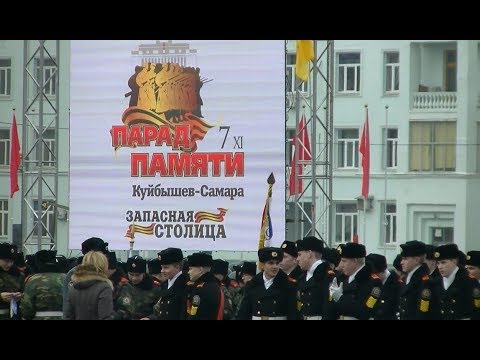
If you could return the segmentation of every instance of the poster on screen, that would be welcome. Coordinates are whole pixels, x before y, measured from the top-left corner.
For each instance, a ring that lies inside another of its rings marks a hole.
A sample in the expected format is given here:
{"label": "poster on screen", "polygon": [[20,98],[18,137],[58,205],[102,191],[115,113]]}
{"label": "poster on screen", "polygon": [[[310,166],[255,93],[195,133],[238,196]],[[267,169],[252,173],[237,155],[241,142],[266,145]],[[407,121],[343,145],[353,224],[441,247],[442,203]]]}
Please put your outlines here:
{"label": "poster on screen", "polygon": [[132,245],[135,250],[158,250],[170,247],[206,251],[255,251],[258,247],[262,216],[268,193],[267,179],[272,172],[276,180],[272,190],[270,213],[272,232],[271,245],[280,245],[285,236],[285,49],[283,41],[237,41],[161,40],[91,41],[76,40],[71,42],[70,185],[70,214],[69,249],[79,249],[86,238],[97,236],[108,242],[110,250],[127,250]]}

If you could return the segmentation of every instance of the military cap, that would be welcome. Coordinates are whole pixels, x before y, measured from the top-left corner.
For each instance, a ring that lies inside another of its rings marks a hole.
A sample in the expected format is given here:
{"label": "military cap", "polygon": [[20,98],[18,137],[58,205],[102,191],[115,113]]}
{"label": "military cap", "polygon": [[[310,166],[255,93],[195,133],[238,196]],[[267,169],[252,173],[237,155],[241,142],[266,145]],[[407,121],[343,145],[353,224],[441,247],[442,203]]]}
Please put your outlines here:
{"label": "military cap", "polygon": [[448,244],[444,245],[438,246],[434,255],[436,260],[454,259],[459,257],[459,250],[457,245],[455,244]]}
{"label": "military cap", "polygon": [[163,250],[158,253],[158,258],[160,262],[161,265],[168,265],[176,263],[182,262],[183,258],[184,258],[182,250],[178,248],[168,248]]}
{"label": "military cap", "polygon": [[83,255],[84,255],[90,251],[100,251],[107,255],[108,251],[108,243],[105,242],[101,239],[97,237],[91,237],[83,242],[81,246]]}
{"label": "military cap", "polygon": [[258,250],[258,255],[259,261],[263,263],[267,262],[271,260],[275,260],[282,261],[283,257],[283,250],[279,248],[271,247],[265,247]]}
{"label": "military cap", "polygon": [[402,270],[401,262],[402,260],[402,255],[400,254],[398,254],[395,258],[393,262],[393,265],[396,270],[401,272]]}
{"label": "military cap", "polygon": [[466,265],[470,265],[472,266],[479,267],[480,269],[480,251],[469,251],[468,253],[467,251],[466,264]]}
{"label": "military cap", "polygon": [[436,260],[434,255],[436,250],[436,247],[433,245],[427,244],[425,245],[426,249],[426,259],[429,260]]}
{"label": "military cap", "polygon": [[0,259],[6,259],[15,260],[16,256],[16,254],[15,247],[8,243],[2,242],[4,243],[0,243]]}
{"label": "military cap", "polygon": [[214,259],[213,262],[212,268],[211,270],[213,274],[218,274],[226,276],[228,275],[228,271],[229,263],[226,261],[219,259]]}
{"label": "military cap", "polygon": [[387,268],[387,262],[385,256],[379,254],[371,253],[366,256],[366,262],[370,264],[373,273],[383,273]]}
{"label": "military cap", "polygon": [[400,245],[401,249],[401,253],[400,253],[402,257],[410,257],[421,256],[426,254],[426,247],[425,243],[416,240],[412,240]]}
{"label": "military cap", "polygon": [[336,249],[326,248],[325,249],[324,259],[331,264],[332,264],[336,267],[338,266],[341,260],[340,254],[339,253]]}
{"label": "military cap", "polygon": [[313,236],[309,236],[302,239],[303,240],[298,240],[296,244],[297,251],[315,251],[323,254],[324,252],[324,245],[323,241]]}
{"label": "military cap", "polygon": [[108,269],[112,270],[117,268],[117,259],[116,254],[114,251],[110,251],[105,255],[107,256],[108,264]]}
{"label": "military cap", "polygon": [[295,243],[291,241],[285,240],[281,245],[281,249],[286,253],[296,258],[298,255],[298,251]]}
{"label": "military cap", "polygon": [[37,267],[44,264],[56,264],[56,251],[54,250],[41,250],[35,253],[35,263]]}
{"label": "military cap", "polygon": [[364,245],[362,244],[355,243],[349,242],[344,245],[343,248],[337,249],[340,253],[341,258],[364,258],[366,255],[366,249]]}
{"label": "military cap", "polygon": [[56,255],[56,257],[57,271],[61,273],[67,273],[69,270],[69,263],[67,259],[64,255]]}
{"label": "military cap", "polygon": [[133,257],[132,257],[127,260],[127,272],[134,273],[146,273],[146,260],[141,257],[137,255]]}
{"label": "military cap", "polygon": [[193,255],[188,256],[188,263],[189,267],[211,267],[213,262],[212,257],[212,256],[206,253],[202,253],[199,252],[195,253],[191,254]]}
{"label": "military cap", "polygon": [[242,281],[241,280],[241,272],[242,266],[240,265],[234,265],[232,268],[235,273],[235,280],[238,282]]}
{"label": "military cap", "polygon": [[26,266],[24,254],[23,252],[18,252],[16,255],[15,260],[16,261],[14,261],[17,266],[22,268]]}
{"label": "military cap", "polygon": [[184,273],[188,273],[189,269],[189,265],[187,257],[186,259],[185,257],[182,261],[182,272]]}
{"label": "military cap", "polygon": [[162,268],[161,264],[159,259],[157,258],[158,259],[153,259],[149,260],[147,264],[148,266],[148,270],[149,274],[158,274],[161,272]]}
{"label": "military cap", "polygon": [[247,275],[255,276],[257,272],[257,266],[255,262],[244,262],[242,265],[241,270],[241,274],[249,274]]}
{"label": "military cap", "polygon": [[463,251],[459,250],[458,257],[458,266],[463,267],[465,267],[467,259],[467,256]]}

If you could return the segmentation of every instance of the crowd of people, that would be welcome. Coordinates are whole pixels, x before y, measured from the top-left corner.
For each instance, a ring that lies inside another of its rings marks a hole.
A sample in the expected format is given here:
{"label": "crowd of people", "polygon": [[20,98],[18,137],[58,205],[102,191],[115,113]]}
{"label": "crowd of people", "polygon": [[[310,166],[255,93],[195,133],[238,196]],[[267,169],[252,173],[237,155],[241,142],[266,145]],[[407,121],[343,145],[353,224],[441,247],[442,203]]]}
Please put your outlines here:
{"label": "crowd of people", "polygon": [[108,243],[99,238],[89,238],[82,243],[82,257],[68,259],[51,250],[41,250],[25,257],[13,244],[0,243],[0,319],[51,320],[62,319],[73,320],[339,320],[433,320],[480,319],[480,251],[470,251],[465,254],[454,243],[435,247],[419,241],[409,241],[400,245],[401,251],[389,270],[385,256],[373,253],[367,255],[365,246],[357,243],[340,244],[336,249],[327,247],[323,241],[311,236],[294,242],[284,241],[280,247],[268,247],[258,250],[258,262],[247,262],[230,268],[228,261],[213,258],[210,254],[198,252],[185,258],[180,248],[168,248],[158,252],[158,258],[147,260],[139,256],[130,257],[126,263],[118,262],[114,251],[108,250]]}

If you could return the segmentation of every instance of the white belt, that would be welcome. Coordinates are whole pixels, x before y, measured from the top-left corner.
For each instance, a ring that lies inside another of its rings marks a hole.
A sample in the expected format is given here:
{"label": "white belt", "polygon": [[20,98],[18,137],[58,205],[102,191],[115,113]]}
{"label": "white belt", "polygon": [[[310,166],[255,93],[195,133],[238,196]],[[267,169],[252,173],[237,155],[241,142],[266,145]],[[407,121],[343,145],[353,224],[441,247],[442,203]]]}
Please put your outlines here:
{"label": "white belt", "polygon": [[8,309],[0,309],[0,314],[9,314],[10,312],[10,310]]}
{"label": "white belt", "polygon": [[270,317],[266,316],[252,316],[252,320],[287,320],[287,317],[285,316]]}
{"label": "white belt", "polygon": [[357,318],[349,316],[343,316],[342,315],[341,320],[358,320]]}
{"label": "white belt", "polygon": [[322,316],[304,316],[303,319],[306,320],[322,320]]}
{"label": "white belt", "polygon": [[61,311],[37,311],[35,314],[35,316],[40,317],[46,316],[47,317],[63,317],[63,312]]}

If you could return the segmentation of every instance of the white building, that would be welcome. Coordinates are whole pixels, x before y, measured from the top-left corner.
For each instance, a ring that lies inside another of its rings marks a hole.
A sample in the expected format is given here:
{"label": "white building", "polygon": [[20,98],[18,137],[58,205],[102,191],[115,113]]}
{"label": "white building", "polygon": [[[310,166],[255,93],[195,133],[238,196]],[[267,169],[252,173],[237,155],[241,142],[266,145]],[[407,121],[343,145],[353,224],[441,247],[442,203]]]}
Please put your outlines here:
{"label": "white building", "polygon": [[[366,244],[368,252],[385,253],[391,262],[399,250],[399,244],[414,239],[433,244],[456,242],[461,250],[480,249],[480,224],[476,218],[480,210],[479,95],[480,62],[478,41],[406,40],[337,40],[334,44],[335,51],[334,144],[333,196],[334,204],[333,245],[353,239],[354,234],[358,233],[360,243]],[[373,208],[367,212],[364,225],[364,212],[357,212],[356,199],[361,194],[361,157],[358,152],[359,140],[365,119],[364,104],[368,104],[371,148],[370,169],[370,192]],[[287,130],[291,135],[295,125],[295,107],[288,112]],[[287,48],[290,53],[295,51],[295,41],[288,41]],[[287,55],[287,67],[292,67],[296,58]],[[388,222],[385,240],[384,211],[386,205]],[[388,105],[388,128],[386,128],[386,107]],[[385,197],[385,177],[387,181],[387,196]],[[385,159],[387,164],[387,176],[385,176]],[[385,149],[386,136],[388,145]]]}

